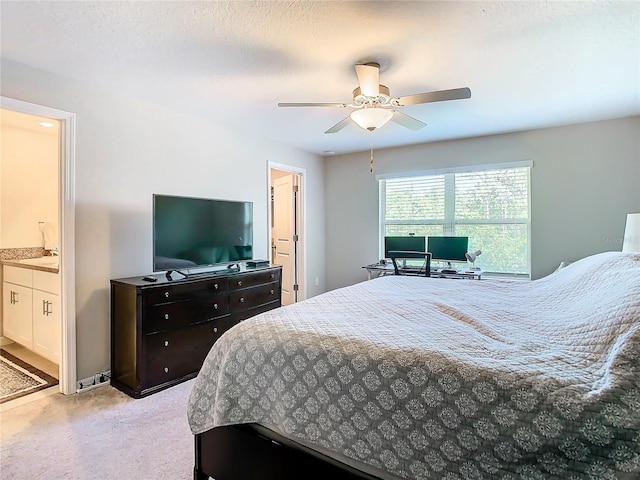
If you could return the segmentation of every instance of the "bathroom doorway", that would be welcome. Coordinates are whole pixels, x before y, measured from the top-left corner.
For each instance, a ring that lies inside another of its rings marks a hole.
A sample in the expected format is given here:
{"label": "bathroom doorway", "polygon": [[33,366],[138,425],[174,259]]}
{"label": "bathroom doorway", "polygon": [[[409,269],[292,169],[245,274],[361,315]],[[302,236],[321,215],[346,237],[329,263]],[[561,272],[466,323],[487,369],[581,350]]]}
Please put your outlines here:
{"label": "bathroom doorway", "polygon": [[57,145],[59,152],[58,173],[57,177],[58,187],[58,241],[60,288],[60,308],[61,324],[60,335],[61,339],[59,369],[59,391],[64,394],[76,393],[76,336],[75,313],[75,195],[74,191],[75,179],[74,174],[75,152],[75,114],[6,97],[0,97],[0,106],[3,112],[17,112],[27,116],[44,117],[59,125],[59,131]]}

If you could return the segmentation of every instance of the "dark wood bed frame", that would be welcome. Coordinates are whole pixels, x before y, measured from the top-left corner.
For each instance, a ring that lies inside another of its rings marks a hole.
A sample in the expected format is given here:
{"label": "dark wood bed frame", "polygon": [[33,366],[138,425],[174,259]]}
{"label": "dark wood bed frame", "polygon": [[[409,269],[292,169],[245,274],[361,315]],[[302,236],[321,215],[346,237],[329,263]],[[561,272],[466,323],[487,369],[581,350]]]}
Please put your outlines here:
{"label": "dark wood bed frame", "polygon": [[201,434],[195,435],[195,457],[194,480],[207,480],[211,477],[217,480],[347,480],[380,480],[379,477],[372,476],[290,440],[262,426],[254,424],[217,427]]}

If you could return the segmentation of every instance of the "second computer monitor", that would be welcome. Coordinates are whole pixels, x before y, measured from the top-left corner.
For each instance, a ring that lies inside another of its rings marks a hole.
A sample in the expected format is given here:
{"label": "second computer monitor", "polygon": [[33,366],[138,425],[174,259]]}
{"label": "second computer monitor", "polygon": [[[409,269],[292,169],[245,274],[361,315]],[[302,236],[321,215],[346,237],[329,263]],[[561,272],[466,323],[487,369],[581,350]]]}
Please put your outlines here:
{"label": "second computer monitor", "polygon": [[468,237],[463,237],[443,236],[439,237],[435,236],[429,236],[427,243],[427,251],[430,252],[434,261],[461,262],[466,262],[466,257],[465,255],[468,251]]}

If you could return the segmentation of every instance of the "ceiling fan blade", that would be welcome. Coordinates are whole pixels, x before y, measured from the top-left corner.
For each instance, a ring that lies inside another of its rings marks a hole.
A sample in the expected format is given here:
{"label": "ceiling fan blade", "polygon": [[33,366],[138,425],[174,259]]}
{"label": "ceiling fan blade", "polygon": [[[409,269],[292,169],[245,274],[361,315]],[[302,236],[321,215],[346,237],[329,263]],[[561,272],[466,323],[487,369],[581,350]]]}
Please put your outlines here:
{"label": "ceiling fan blade", "polygon": [[361,92],[363,95],[371,97],[377,97],[379,94],[379,65],[375,64],[356,64],[355,68],[358,79]]}
{"label": "ceiling fan blade", "polygon": [[451,100],[467,99],[471,97],[471,90],[467,87],[454,89],[437,91],[417,94],[405,96],[394,99],[392,103],[397,106],[404,106]]}
{"label": "ceiling fan blade", "polygon": [[343,103],[278,103],[278,107],[330,107],[345,108],[350,105]]}
{"label": "ceiling fan blade", "polygon": [[327,134],[334,133],[335,133],[341,130],[345,127],[351,122],[351,118],[348,116],[342,120],[332,127],[323,133]]}
{"label": "ceiling fan blade", "polygon": [[426,126],[427,124],[415,118],[395,110],[391,119],[392,121],[412,130],[416,131]]}

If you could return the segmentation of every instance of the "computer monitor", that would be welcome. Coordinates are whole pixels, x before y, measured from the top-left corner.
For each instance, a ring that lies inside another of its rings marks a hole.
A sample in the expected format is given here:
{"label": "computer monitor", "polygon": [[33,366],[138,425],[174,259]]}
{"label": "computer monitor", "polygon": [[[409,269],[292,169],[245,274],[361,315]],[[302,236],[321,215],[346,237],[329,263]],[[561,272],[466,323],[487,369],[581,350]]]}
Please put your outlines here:
{"label": "computer monitor", "polygon": [[466,262],[466,257],[465,255],[468,251],[468,237],[462,237],[444,236],[440,237],[434,236],[429,236],[427,243],[427,251],[431,253],[433,261],[460,262]]}
{"label": "computer monitor", "polygon": [[405,252],[409,251],[416,252],[425,252],[425,236],[385,236],[384,240],[385,244],[384,251],[385,258],[391,258],[392,256],[398,258],[419,258],[424,259],[424,253],[420,254],[416,253],[412,254],[410,253],[394,254],[391,252]]}

